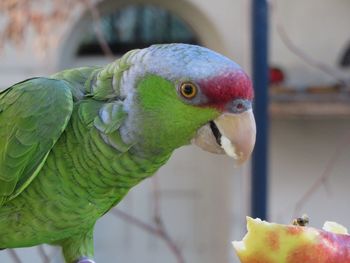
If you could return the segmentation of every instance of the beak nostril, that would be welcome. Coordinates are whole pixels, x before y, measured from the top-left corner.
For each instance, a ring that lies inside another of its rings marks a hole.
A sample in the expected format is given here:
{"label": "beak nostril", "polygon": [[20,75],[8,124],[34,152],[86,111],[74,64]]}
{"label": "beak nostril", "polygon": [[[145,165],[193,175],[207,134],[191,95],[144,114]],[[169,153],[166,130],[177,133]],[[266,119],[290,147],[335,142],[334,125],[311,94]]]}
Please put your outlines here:
{"label": "beak nostril", "polygon": [[246,111],[250,109],[251,109],[251,101],[246,99],[235,99],[234,101],[228,104],[228,110],[233,113],[237,113],[238,114]]}
{"label": "beak nostril", "polygon": [[249,109],[250,107],[250,102],[248,100],[240,99],[235,99],[231,104],[229,107],[229,111],[233,113],[241,113]]}

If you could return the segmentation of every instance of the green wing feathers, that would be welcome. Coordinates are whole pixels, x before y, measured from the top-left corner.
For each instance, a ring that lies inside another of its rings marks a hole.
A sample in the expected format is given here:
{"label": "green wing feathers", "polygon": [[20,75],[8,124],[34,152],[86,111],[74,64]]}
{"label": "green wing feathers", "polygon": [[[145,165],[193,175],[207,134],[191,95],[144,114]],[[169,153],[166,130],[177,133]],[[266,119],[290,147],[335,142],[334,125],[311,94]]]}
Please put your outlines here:
{"label": "green wing feathers", "polygon": [[64,130],[70,118],[73,107],[72,92],[65,81],[43,78],[35,78],[17,84],[0,93],[0,205],[9,200],[15,197],[25,189],[34,178],[40,170],[46,159],[50,151]]}

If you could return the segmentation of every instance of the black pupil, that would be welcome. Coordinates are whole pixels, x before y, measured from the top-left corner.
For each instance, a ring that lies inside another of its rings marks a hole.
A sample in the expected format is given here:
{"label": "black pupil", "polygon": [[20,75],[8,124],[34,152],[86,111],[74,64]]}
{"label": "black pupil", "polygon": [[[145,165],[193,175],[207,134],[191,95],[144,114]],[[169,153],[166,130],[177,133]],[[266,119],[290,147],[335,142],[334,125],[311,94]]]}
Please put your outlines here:
{"label": "black pupil", "polygon": [[184,89],[183,90],[186,95],[192,95],[193,93],[193,87],[190,85],[185,85]]}

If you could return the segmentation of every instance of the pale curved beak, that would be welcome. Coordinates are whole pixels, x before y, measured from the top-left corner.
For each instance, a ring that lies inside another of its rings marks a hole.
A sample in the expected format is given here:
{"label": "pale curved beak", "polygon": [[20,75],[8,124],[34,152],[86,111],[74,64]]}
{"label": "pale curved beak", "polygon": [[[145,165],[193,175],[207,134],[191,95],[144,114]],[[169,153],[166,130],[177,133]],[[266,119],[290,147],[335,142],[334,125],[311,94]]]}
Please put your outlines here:
{"label": "pale curved beak", "polygon": [[214,153],[224,154],[225,153],[236,160],[238,164],[244,163],[250,156],[254,148],[256,135],[256,128],[254,116],[251,110],[238,114],[228,113],[224,113],[218,117],[218,118],[202,127],[198,131],[196,137],[191,141],[204,150]]}

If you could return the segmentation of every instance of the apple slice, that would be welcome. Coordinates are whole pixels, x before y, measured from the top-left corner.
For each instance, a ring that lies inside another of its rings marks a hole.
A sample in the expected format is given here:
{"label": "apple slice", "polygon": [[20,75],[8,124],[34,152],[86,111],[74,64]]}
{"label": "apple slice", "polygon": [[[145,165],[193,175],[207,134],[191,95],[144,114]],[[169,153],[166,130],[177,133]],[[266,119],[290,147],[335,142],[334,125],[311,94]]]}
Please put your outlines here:
{"label": "apple slice", "polygon": [[311,227],[292,225],[285,225],[273,223],[247,217],[247,226],[248,232],[245,236],[242,241],[234,241],[233,245],[242,263],[350,263],[350,234],[349,236],[345,227],[333,222],[326,222],[322,231]]}

